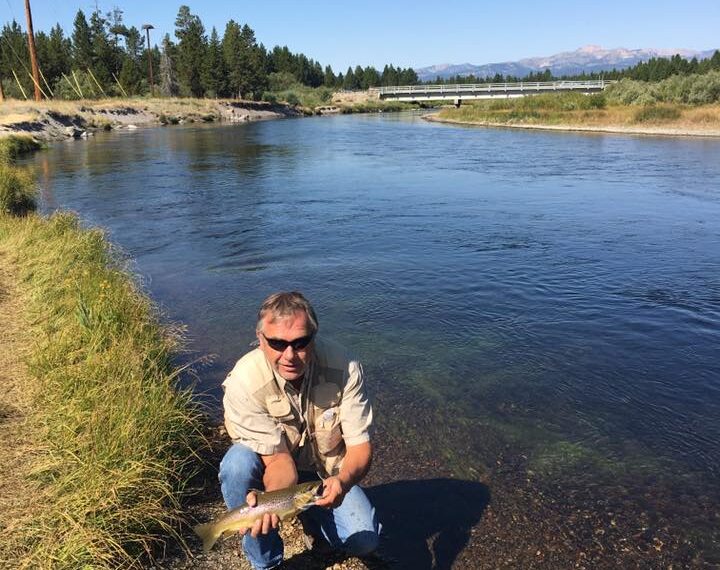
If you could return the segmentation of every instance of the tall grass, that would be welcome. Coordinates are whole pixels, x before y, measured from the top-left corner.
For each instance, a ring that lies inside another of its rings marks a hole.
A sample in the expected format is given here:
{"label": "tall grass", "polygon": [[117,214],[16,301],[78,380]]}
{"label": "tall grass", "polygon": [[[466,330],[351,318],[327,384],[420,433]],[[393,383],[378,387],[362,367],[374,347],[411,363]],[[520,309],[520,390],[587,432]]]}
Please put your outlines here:
{"label": "tall grass", "polygon": [[570,116],[580,113],[589,113],[603,110],[606,106],[606,101],[603,94],[584,95],[577,93],[559,93],[557,94],[545,94],[509,99],[495,99],[474,101],[469,104],[465,103],[459,108],[443,108],[440,113],[441,117],[459,121],[505,123],[536,123],[551,124],[564,122]]}
{"label": "tall grass", "polygon": [[36,444],[32,475],[36,492],[27,497],[25,515],[11,525],[14,531],[0,536],[0,553],[9,553],[20,568],[102,568],[137,567],[173,534],[182,515],[178,501],[199,464],[197,454],[203,447],[201,416],[189,392],[176,389],[177,373],[170,360],[181,340],[179,333],[161,325],[156,310],[131,277],[121,256],[113,250],[99,230],[83,230],[74,214],[61,213],[46,219],[31,215],[21,219],[0,214],[0,259],[17,267],[35,340],[28,368],[39,387],[35,409],[28,421],[29,435]]}
{"label": "tall grass", "polygon": [[12,165],[16,158],[23,154],[39,148],[40,144],[30,137],[24,136],[7,136],[0,139],[0,214],[23,215],[36,209],[36,191],[33,178],[28,170]]}

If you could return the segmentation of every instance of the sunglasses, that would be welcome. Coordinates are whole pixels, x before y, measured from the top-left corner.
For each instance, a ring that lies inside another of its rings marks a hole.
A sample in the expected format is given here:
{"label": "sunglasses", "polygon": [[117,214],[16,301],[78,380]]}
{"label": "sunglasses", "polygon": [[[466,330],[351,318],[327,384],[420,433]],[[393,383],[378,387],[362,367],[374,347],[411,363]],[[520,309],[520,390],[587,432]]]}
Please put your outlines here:
{"label": "sunglasses", "polygon": [[272,349],[279,352],[283,352],[291,345],[294,351],[298,351],[307,347],[313,339],[315,333],[298,338],[291,341],[287,341],[282,339],[269,338],[262,332],[260,333]]}

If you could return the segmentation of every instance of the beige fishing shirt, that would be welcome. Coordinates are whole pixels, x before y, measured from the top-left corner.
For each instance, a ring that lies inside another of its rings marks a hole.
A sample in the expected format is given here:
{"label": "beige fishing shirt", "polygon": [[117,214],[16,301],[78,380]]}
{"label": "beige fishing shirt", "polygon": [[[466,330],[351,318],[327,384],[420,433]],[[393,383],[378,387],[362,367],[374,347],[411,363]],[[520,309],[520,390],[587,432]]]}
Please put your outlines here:
{"label": "beige fishing shirt", "polygon": [[361,365],[339,344],[317,337],[300,392],[273,370],[260,349],[252,350],[238,361],[223,383],[225,426],[234,443],[240,443],[262,455],[270,455],[282,451],[290,451],[299,470],[320,471],[325,476],[338,473],[347,447],[369,441],[372,421],[372,407],[366,391]]}

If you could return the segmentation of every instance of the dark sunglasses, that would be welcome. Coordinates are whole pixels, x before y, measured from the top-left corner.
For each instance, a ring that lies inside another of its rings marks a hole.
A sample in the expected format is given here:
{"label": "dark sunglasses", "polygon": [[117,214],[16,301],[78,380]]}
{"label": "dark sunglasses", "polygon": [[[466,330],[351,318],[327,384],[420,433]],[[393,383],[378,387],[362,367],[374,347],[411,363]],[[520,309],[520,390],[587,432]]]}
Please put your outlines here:
{"label": "dark sunglasses", "polygon": [[288,346],[292,346],[293,350],[296,351],[301,350],[307,347],[313,339],[314,334],[312,334],[295,339],[291,341],[282,340],[282,339],[269,338],[261,332],[260,333],[272,349],[279,352],[284,352]]}

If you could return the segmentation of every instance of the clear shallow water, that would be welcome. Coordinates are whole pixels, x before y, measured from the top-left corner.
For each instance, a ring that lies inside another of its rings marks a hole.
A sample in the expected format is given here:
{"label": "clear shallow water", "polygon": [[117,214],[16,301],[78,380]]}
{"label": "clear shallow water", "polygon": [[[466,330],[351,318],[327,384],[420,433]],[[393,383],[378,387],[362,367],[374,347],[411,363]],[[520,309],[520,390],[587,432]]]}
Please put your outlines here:
{"label": "clear shallow water", "polygon": [[[200,370],[200,388],[217,396],[220,381],[252,339],[255,310],[266,294],[279,289],[302,289],[317,307],[322,329],[358,350],[377,393],[418,398],[448,413],[481,442],[491,430],[499,440],[527,451],[539,466],[558,461],[573,464],[573,452],[600,469],[607,464],[630,466],[630,477],[653,469],[678,478],[691,473],[711,482],[718,475],[720,456],[720,141],[475,129],[425,123],[416,116],[388,115],[275,121],[238,126],[153,129],[97,136],[89,141],[60,144],[35,156],[46,211],[58,207],[77,210],[88,223],[107,227],[113,240],[131,255],[150,292],[172,319],[187,323],[194,352],[218,355],[213,366]],[[444,440],[443,444],[471,463],[473,451]],[[489,462],[478,443],[477,462]]]}

